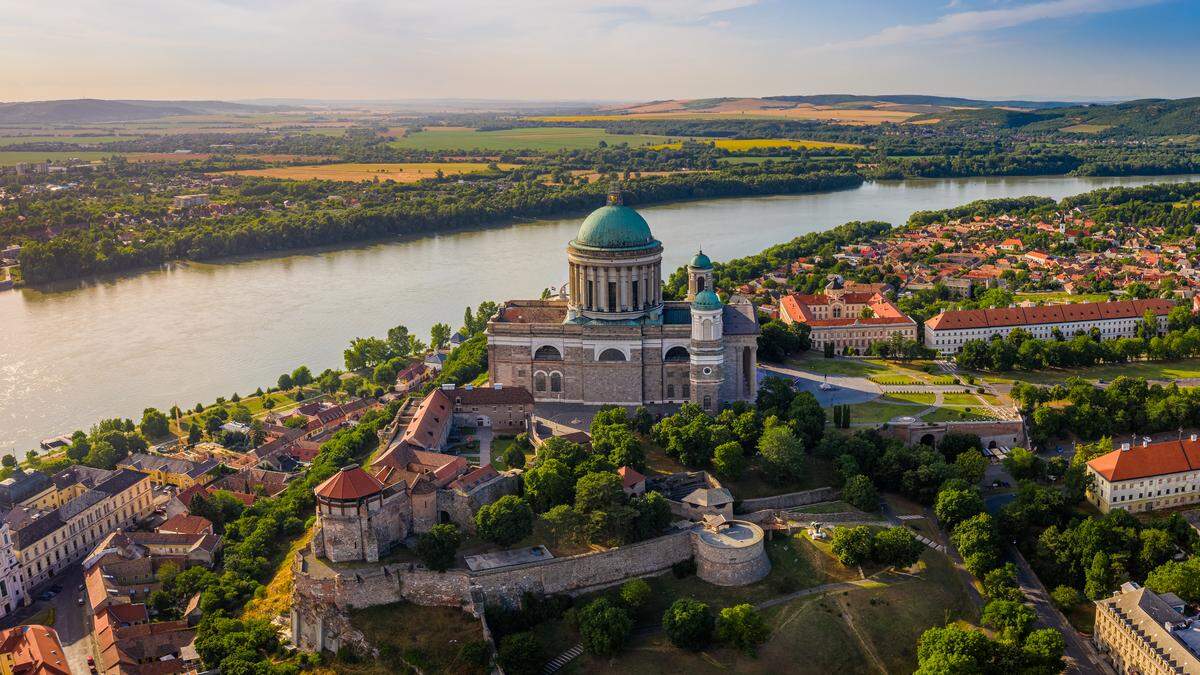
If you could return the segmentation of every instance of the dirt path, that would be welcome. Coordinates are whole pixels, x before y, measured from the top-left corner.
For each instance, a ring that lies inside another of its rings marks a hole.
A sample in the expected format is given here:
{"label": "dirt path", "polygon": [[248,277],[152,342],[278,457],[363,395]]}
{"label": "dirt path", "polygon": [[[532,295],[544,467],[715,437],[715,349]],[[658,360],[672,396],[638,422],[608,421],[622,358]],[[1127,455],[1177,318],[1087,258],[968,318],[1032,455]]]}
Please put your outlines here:
{"label": "dirt path", "polygon": [[888,670],[884,663],[868,640],[861,634],[856,625],[853,616],[852,611],[847,601],[842,596],[835,596],[834,601],[841,612],[847,626],[851,630],[863,651],[868,657],[870,661],[880,673],[887,675]]}

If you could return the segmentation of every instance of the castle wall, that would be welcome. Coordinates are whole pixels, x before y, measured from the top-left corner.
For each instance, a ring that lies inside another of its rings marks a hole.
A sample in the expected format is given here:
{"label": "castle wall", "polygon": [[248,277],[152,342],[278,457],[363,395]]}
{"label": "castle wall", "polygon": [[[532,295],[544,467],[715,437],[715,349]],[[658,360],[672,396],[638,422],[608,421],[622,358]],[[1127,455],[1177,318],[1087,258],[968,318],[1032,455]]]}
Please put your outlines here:
{"label": "castle wall", "polygon": [[832,501],[839,498],[839,491],[831,487],[823,487],[807,491],[790,493],[755,499],[743,500],[737,504],[737,513],[749,513],[766,509],[787,509],[821,502]]}
{"label": "castle wall", "polygon": [[440,490],[437,494],[437,510],[448,515],[450,521],[468,533],[474,534],[476,530],[474,518],[477,511],[483,506],[491,503],[506,495],[518,494],[520,489],[519,473],[505,473],[484,484],[477,487],[468,494],[455,490]]}

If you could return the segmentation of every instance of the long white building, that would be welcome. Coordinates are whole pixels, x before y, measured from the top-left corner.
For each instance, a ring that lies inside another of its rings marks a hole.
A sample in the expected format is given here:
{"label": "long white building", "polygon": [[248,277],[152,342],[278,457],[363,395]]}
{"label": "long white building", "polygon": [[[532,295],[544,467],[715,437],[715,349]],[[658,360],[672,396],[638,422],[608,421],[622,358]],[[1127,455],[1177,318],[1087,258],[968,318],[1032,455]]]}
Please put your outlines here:
{"label": "long white building", "polygon": [[995,334],[1004,337],[1019,327],[1027,331],[1036,339],[1052,339],[1056,329],[1068,339],[1079,331],[1090,332],[1092,328],[1098,328],[1103,339],[1134,337],[1138,326],[1147,310],[1156,316],[1160,333],[1166,330],[1168,312],[1177,305],[1171,300],[1160,298],[1092,303],[1075,303],[1039,306],[945,311],[925,321],[924,345],[943,354],[956,354],[969,340],[986,340]]}
{"label": "long white building", "polygon": [[1091,460],[1086,465],[1086,473],[1092,477],[1092,485],[1087,494],[1088,500],[1104,513],[1114,509],[1122,509],[1132,513],[1142,512],[1193,504],[1200,502],[1200,440],[1195,433],[1187,438],[1150,443],[1147,439],[1137,443],[1123,442],[1116,450]]}

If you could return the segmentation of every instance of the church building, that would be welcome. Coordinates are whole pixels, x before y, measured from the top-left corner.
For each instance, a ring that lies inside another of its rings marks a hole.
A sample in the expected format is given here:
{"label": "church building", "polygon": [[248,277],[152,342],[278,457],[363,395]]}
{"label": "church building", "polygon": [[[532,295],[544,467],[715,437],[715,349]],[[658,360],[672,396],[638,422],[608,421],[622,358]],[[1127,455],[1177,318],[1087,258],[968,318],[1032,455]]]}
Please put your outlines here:
{"label": "church building", "polygon": [[667,301],[662,296],[662,243],[654,238],[646,220],[614,193],[605,205],[589,215],[567,247],[568,281],[562,298],[543,300],[514,300],[504,303],[487,326],[490,382],[509,387],[525,387],[537,401],[627,405],[694,402],[713,413],[725,402],[756,398],[757,337],[760,331],[755,307],[745,298],[734,295],[726,305],[713,290],[713,268],[710,259],[699,251],[688,264],[688,293],[684,301]]}

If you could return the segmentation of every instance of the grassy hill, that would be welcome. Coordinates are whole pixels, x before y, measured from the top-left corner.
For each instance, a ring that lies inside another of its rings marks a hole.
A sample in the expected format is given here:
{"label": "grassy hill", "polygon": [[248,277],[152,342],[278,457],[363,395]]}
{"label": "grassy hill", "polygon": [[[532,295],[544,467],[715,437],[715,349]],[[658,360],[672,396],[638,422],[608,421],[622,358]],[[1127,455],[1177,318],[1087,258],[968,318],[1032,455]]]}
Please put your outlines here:
{"label": "grassy hill", "polygon": [[62,100],[0,103],[0,124],[50,124],[114,122],[153,119],[172,116],[187,115],[270,112],[285,109],[278,106],[272,107],[214,101],[173,101],[74,99]]}
{"label": "grassy hill", "polygon": [[937,119],[940,126],[966,127],[978,125],[1016,129],[1032,132],[1057,132],[1088,134],[1159,136],[1200,134],[1200,97],[1173,100],[1161,99],[1147,99],[1109,105],[1084,105],[1029,111],[1016,111],[993,108],[985,109],[961,109],[914,118],[910,122]]}

